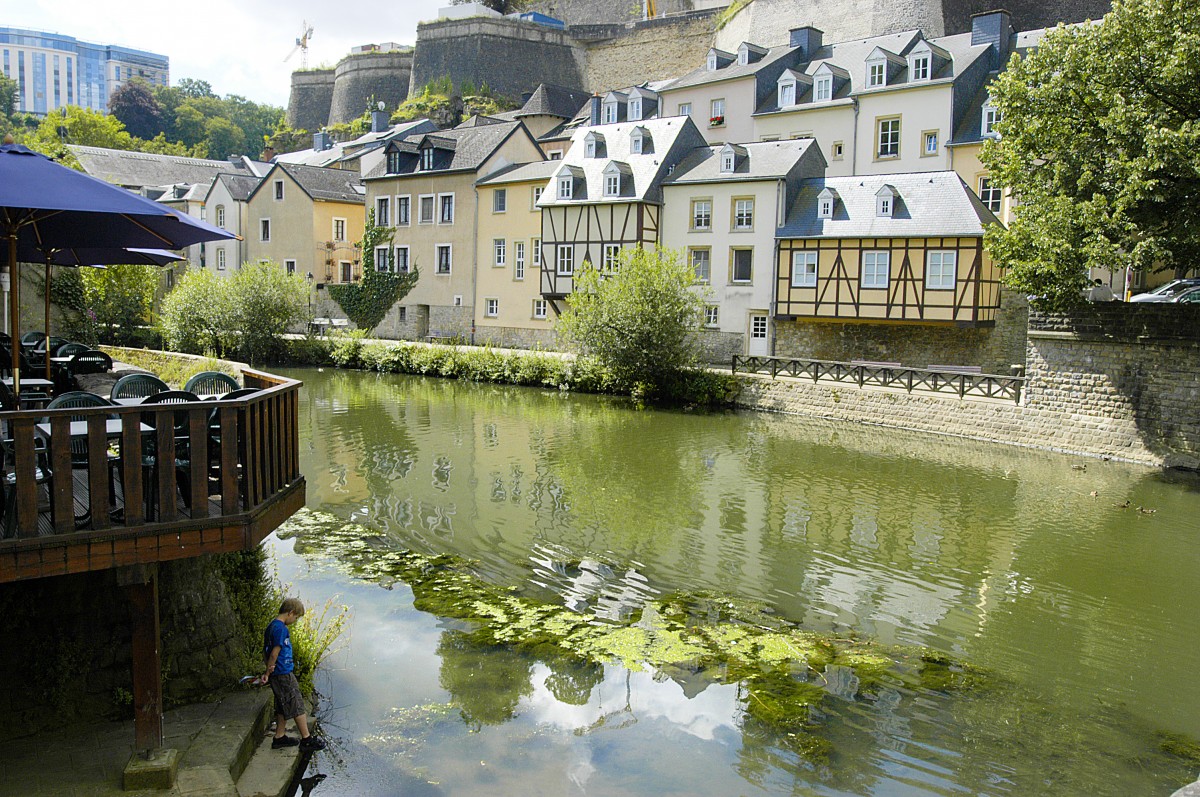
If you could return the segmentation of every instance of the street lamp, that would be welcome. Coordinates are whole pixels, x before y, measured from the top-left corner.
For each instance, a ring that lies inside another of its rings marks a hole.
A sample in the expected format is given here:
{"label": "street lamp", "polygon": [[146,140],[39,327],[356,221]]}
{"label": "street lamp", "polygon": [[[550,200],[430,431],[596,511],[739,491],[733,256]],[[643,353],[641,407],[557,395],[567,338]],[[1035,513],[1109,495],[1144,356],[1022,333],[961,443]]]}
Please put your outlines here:
{"label": "street lamp", "polygon": [[307,273],[306,277],[309,288],[308,293],[308,305],[311,315],[312,303],[312,297],[314,277],[313,273],[311,271]]}

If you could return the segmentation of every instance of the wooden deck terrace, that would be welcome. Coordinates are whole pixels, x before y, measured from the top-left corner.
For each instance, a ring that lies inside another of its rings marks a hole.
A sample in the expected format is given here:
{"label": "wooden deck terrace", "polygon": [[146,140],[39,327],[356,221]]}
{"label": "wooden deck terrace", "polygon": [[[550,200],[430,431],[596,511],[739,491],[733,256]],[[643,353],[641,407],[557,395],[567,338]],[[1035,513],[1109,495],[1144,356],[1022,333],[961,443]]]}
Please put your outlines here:
{"label": "wooden deck terrace", "polygon": [[[3,470],[3,523],[0,527],[0,583],[160,562],[208,554],[252,549],[305,503],[305,481],[298,468],[298,397],[300,382],[249,369],[243,371],[244,386],[260,388],[258,393],[230,401],[1,412],[0,425],[12,453]],[[72,436],[71,419],[83,420]]]}

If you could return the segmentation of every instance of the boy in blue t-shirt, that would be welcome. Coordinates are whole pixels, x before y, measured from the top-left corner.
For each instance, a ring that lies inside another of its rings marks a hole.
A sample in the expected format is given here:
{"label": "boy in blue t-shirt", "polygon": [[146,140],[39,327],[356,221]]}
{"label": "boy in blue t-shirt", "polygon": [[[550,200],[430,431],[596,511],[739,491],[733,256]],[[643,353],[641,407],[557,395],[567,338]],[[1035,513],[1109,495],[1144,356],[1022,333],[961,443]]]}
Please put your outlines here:
{"label": "boy in blue t-shirt", "polygon": [[[272,745],[273,749],[299,745],[302,751],[306,752],[319,750],[325,747],[324,741],[310,735],[304,703],[294,671],[292,644],[288,628],[306,612],[300,599],[288,597],[282,603],[277,617],[269,623],[264,632],[264,657],[266,668],[266,677],[274,695],[276,716],[276,729]],[[286,735],[286,721],[293,718],[302,737],[299,741]]]}

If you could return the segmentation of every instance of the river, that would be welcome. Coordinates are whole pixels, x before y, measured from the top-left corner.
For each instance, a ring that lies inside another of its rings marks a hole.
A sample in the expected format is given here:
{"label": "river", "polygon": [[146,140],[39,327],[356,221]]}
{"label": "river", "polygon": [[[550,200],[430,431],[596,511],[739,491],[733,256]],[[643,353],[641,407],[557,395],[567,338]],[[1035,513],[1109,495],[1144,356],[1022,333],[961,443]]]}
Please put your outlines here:
{"label": "river", "polygon": [[874,428],[746,412],[712,414],[632,409],[619,399],[411,377],[297,369],[286,372],[306,382],[300,397],[301,467],[308,481],[308,506],[359,524],[386,547],[467,557],[484,580],[615,623],[635,616],[648,598],[682,592],[754,602],[805,629],[939,651],[988,674],[987,685],[961,693],[887,685],[866,691],[836,672],[819,676],[828,697],[809,719],[829,745],[828,756],[806,758],[776,735],[746,722],[746,693],[738,684],[610,663],[574,671],[509,649],[466,645],[463,624],[414,609],[412,590],[402,581],[360,578],[343,566],[343,553],[290,533],[270,542],[280,577],[313,608],[330,601],[350,607],[349,631],[319,677],[323,725],[333,743],[311,766],[328,776],[313,794],[328,795],[1166,795],[1196,775],[1197,761],[1168,752],[1200,735],[1199,644],[1200,480],[1117,463]]}

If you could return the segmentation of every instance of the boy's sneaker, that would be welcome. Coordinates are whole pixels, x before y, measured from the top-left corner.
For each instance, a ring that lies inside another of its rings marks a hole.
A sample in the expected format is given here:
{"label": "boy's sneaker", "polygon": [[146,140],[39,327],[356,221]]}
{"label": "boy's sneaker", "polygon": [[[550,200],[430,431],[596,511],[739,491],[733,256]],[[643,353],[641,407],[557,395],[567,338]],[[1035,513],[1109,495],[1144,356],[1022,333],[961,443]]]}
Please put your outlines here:
{"label": "boy's sneaker", "polygon": [[300,745],[301,741],[297,739],[286,735],[285,736],[272,739],[272,749],[278,749]]}
{"label": "boy's sneaker", "polygon": [[325,749],[326,743],[321,739],[314,736],[310,736],[303,739],[299,742],[301,752],[313,752]]}

